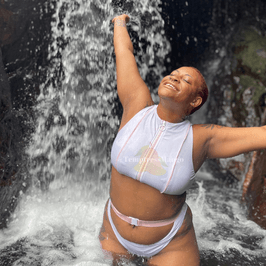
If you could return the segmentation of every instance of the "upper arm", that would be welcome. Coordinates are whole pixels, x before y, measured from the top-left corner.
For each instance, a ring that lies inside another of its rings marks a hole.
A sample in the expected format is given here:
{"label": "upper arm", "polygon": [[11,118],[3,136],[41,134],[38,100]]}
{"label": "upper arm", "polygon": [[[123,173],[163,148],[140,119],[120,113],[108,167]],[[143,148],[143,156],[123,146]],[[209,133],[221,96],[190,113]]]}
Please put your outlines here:
{"label": "upper arm", "polygon": [[265,127],[249,127],[237,128],[225,127],[214,125],[202,125],[202,130],[207,137],[207,158],[226,158],[235,156],[243,153],[266,148],[266,131]]}
{"label": "upper arm", "polygon": [[124,110],[128,111],[131,109],[138,111],[144,108],[145,106],[153,104],[150,92],[147,86],[141,77],[136,64],[135,58],[132,52],[128,49],[124,49],[124,50],[116,52],[116,57],[117,79],[117,85],[118,95]]}
{"label": "upper arm", "polygon": [[114,44],[116,59],[117,86],[118,94],[121,103],[123,107],[123,114],[121,123],[120,128],[139,111],[148,105],[152,105],[153,103],[150,92],[148,88],[143,80],[140,75],[135,59],[133,52],[133,46],[129,35],[127,29],[126,24],[129,20],[129,17],[125,14],[117,17],[113,19],[114,25]]}

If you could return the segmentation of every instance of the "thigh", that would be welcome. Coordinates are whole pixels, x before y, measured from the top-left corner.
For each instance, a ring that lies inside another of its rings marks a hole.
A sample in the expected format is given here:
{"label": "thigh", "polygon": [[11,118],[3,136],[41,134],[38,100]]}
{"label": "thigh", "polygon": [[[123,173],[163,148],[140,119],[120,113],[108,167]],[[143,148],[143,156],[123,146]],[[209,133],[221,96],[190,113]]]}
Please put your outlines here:
{"label": "thigh", "polygon": [[182,226],[177,234],[168,245],[159,253],[148,260],[148,265],[153,266],[200,266],[200,256],[194,229],[192,222],[192,216],[189,208]]}

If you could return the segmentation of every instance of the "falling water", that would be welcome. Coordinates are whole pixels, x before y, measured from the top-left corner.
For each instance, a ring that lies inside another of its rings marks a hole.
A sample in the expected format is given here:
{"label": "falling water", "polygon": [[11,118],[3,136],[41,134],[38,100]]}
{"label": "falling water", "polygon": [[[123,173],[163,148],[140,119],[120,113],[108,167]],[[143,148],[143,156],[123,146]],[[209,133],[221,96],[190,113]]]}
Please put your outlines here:
{"label": "falling water", "polygon": [[[110,148],[119,124],[119,107],[117,103],[115,64],[112,39],[113,35],[111,19],[122,11],[129,14],[131,18],[129,29],[133,42],[140,73],[150,87],[154,100],[157,101],[156,88],[163,75],[165,58],[170,49],[170,45],[164,34],[163,21],[160,15],[160,0],[141,1],[79,0],[58,0],[54,10],[54,18],[52,24],[53,41],[50,45],[49,60],[51,64],[47,79],[42,85],[36,108],[36,124],[31,143],[27,150],[32,185],[26,194],[21,194],[21,199],[8,227],[0,232],[0,265],[111,265],[111,261],[102,251],[97,237],[101,223],[104,205],[108,197],[110,165]],[[194,222],[202,259],[202,265],[265,265],[266,232],[245,217],[245,209],[239,205],[240,189],[224,187],[208,174],[201,172],[198,176],[198,180],[188,193],[188,202],[194,214]]]}

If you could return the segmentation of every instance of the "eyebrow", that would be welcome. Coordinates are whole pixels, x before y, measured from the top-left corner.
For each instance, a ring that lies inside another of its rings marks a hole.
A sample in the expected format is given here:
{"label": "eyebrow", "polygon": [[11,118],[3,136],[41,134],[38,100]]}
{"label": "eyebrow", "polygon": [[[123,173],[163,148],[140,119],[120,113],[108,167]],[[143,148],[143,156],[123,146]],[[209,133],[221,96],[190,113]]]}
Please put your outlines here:
{"label": "eyebrow", "polygon": [[[191,75],[187,74],[184,75],[186,75],[192,78],[193,78]],[[177,70],[173,70],[175,71],[179,73],[179,71]]]}

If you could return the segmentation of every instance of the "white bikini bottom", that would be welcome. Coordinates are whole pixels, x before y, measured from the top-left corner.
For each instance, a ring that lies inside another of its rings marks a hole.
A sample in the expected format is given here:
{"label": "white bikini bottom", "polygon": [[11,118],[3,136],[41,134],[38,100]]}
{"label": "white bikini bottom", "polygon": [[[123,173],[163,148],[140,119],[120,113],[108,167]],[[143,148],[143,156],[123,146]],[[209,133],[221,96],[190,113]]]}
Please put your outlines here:
{"label": "white bikini bottom", "polygon": [[111,200],[109,200],[108,205],[108,217],[112,228],[117,238],[121,245],[125,247],[130,253],[140,256],[149,257],[151,257],[159,253],[163,248],[167,246],[174,236],[175,236],[182,224],[187,210],[187,205],[188,204],[184,203],[179,215],[175,221],[174,220],[173,226],[171,230],[164,238],[157,242],[149,245],[138,244],[133,242],[131,242],[122,237],[117,230],[113,222],[111,215]]}

